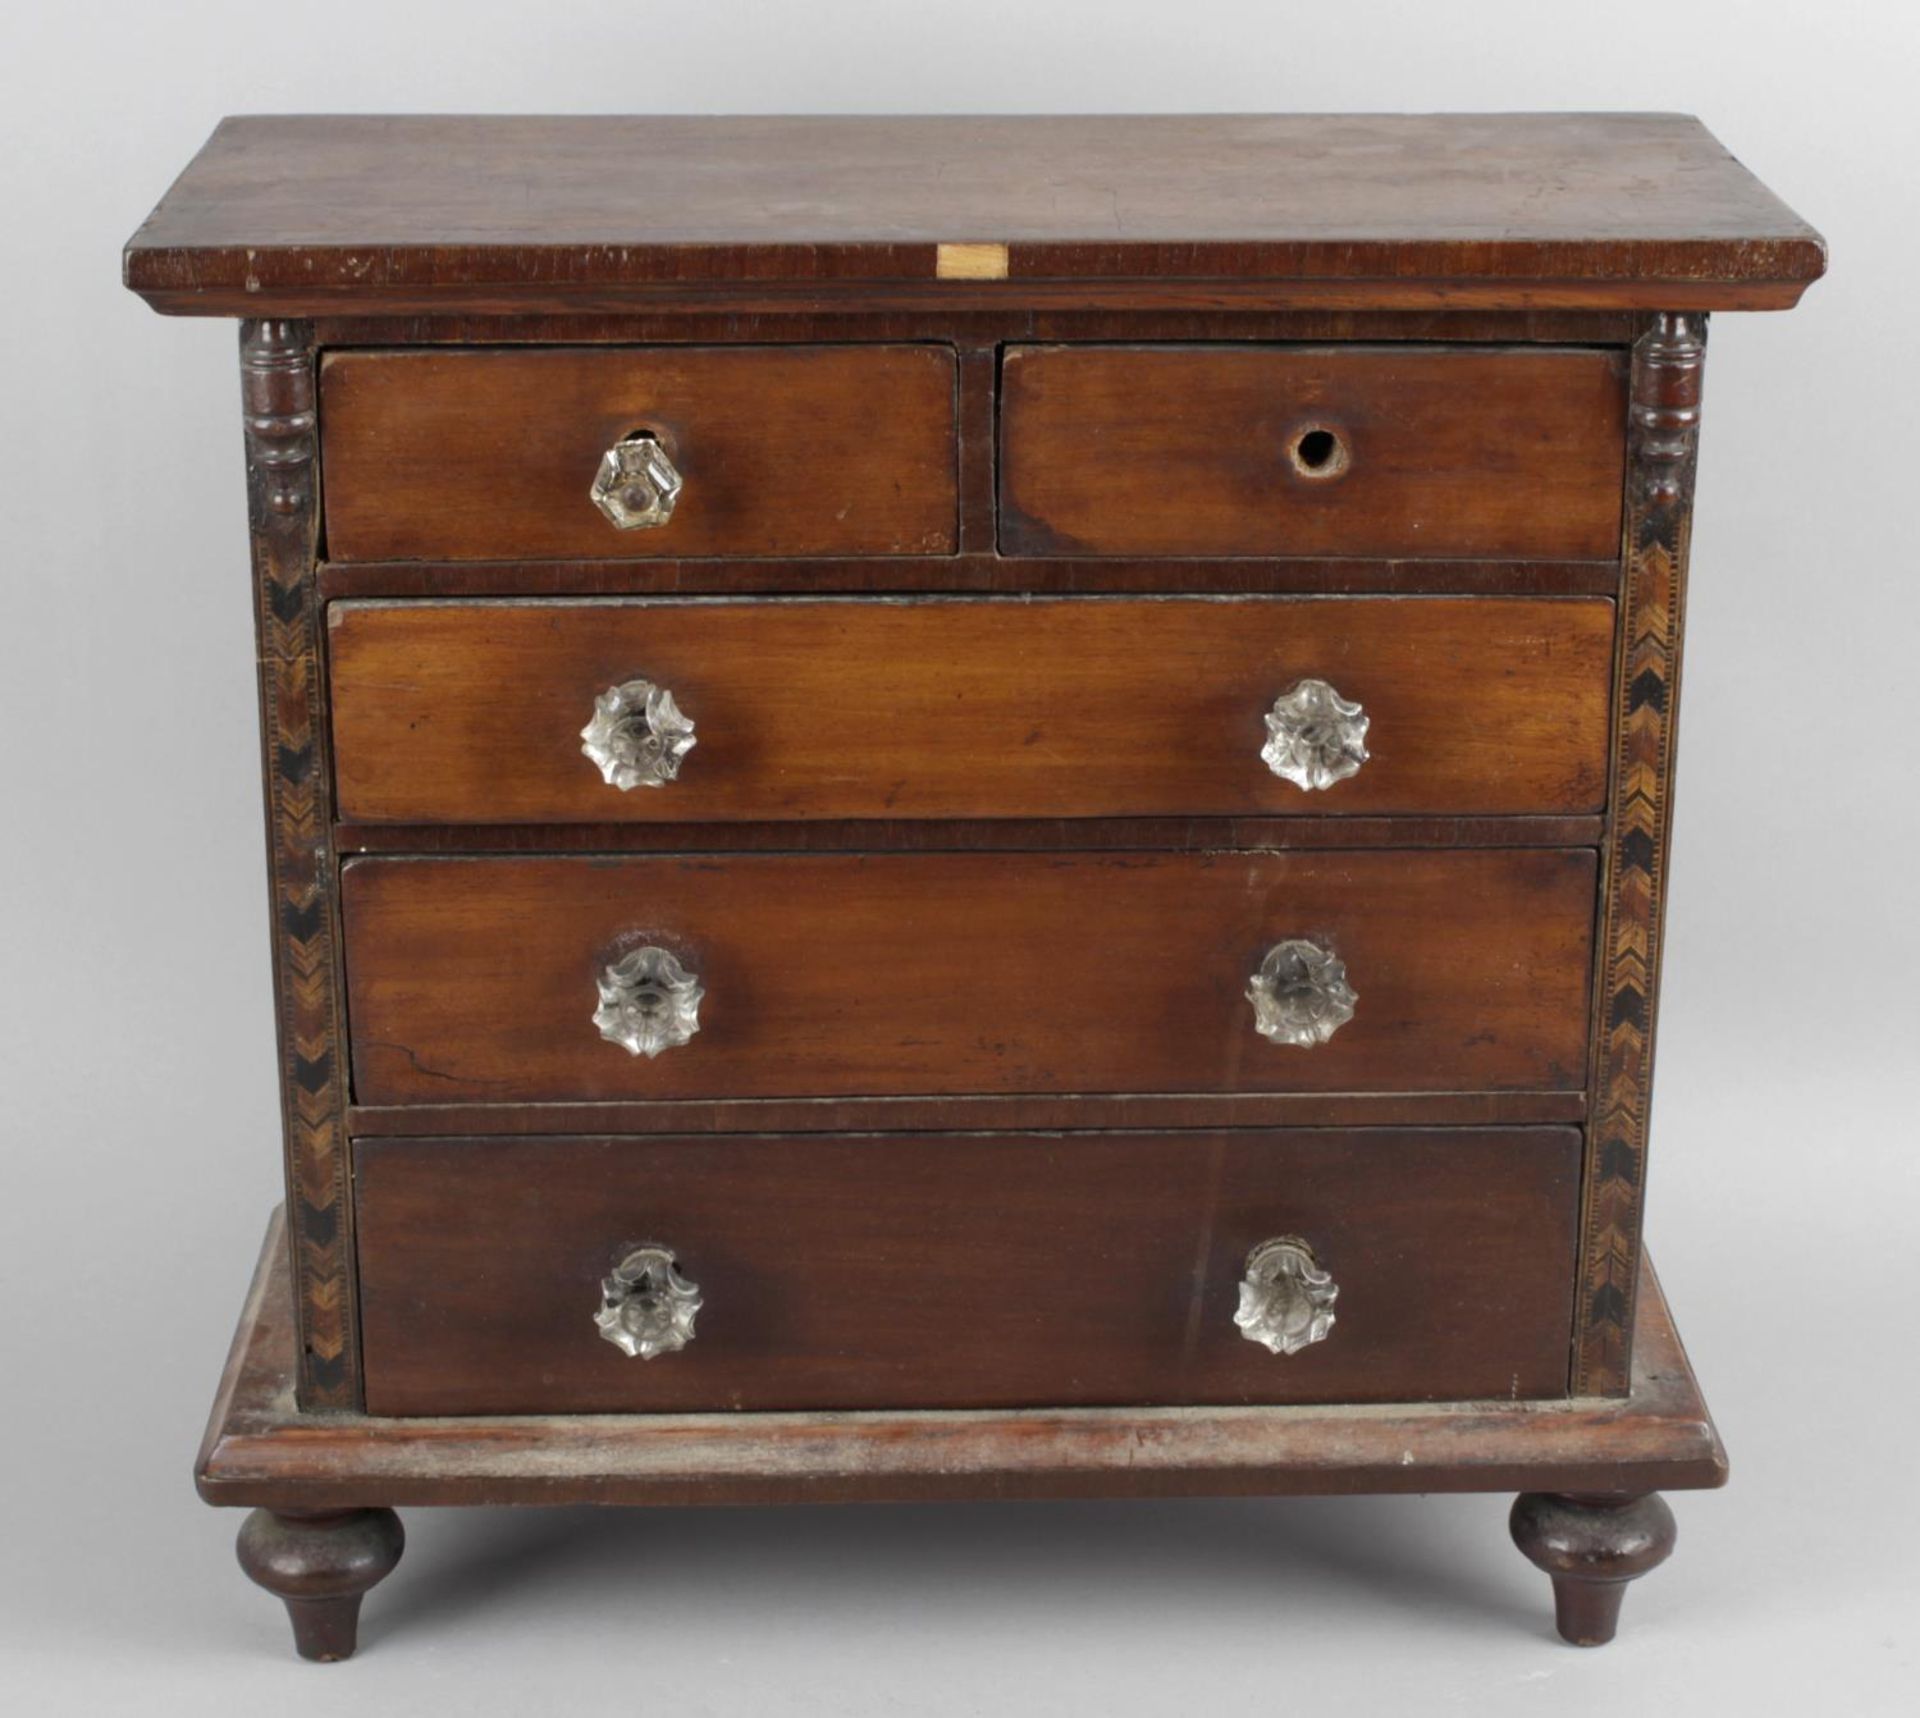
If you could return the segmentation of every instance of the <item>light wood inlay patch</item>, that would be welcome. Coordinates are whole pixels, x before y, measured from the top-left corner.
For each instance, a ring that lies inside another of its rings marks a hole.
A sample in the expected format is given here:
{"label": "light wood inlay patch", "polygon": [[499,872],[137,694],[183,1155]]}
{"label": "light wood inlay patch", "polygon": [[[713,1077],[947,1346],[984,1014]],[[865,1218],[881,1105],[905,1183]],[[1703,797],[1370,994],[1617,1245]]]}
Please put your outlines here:
{"label": "light wood inlay patch", "polygon": [[1009,252],[1006,243],[941,243],[936,248],[936,277],[945,280],[990,280],[1007,279],[1009,271]]}

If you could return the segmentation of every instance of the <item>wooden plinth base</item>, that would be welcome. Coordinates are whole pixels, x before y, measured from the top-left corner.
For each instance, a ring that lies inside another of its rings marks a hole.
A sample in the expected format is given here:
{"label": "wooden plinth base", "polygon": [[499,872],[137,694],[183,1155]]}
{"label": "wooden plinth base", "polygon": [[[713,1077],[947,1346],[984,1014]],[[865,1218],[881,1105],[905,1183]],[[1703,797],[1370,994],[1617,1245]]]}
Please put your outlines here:
{"label": "wooden plinth base", "polygon": [[1672,1515],[1652,1492],[1723,1485],[1727,1460],[1650,1268],[1638,1294],[1633,1391],[1625,1399],[1346,1407],[1164,1408],[881,1413],[403,1419],[301,1414],[293,1403],[293,1335],[283,1220],[275,1213],[197,1463],[197,1486],[209,1503],[253,1507],[240,1550],[249,1575],[287,1600],[302,1654],[333,1659],[351,1654],[360,1596],[395,1566],[402,1546],[396,1507],[479,1504],[745,1504],[899,1500],[1522,1491],[1511,1525],[1522,1552],[1553,1577],[1561,1635],[1582,1646],[1611,1639],[1624,1584],[1662,1561],[1673,1544]]}

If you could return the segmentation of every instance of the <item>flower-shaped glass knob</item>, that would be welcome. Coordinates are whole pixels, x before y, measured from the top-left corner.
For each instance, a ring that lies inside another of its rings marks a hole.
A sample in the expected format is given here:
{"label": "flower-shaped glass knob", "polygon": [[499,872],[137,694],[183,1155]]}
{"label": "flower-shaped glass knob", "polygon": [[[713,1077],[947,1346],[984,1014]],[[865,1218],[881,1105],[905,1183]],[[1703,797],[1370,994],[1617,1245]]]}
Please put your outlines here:
{"label": "flower-shaped glass knob", "polygon": [[1247,996],[1254,1008],[1256,1028],[1261,1035],[1277,1043],[1307,1048],[1323,1043],[1354,1016],[1358,996],[1347,981],[1345,965],[1337,956],[1309,940],[1291,939],[1274,945],[1250,980]]}
{"label": "flower-shaped glass knob", "polygon": [[605,781],[625,792],[637,787],[659,787],[676,779],[683,759],[696,743],[693,722],[681,713],[670,690],[644,678],[636,678],[607,689],[596,698],[592,719],[581,731],[582,751],[600,770]]}
{"label": "flower-shaped glass knob", "polygon": [[629,530],[663,526],[670,520],[684,481],[656,435],[642,431],[625,437],[606,451],[589,492],[593,503],[618,529]]}
{"label": "flower-shaped glass knob", "polygon": [[645,1360],[686,1347],[694,1339],[694,1322],[703,1302],[698,1288],[679,1273],[674,1251],[656,1244],[645,1244],[629,1250],[602,1282],[602,1305],[593,1319],[602,1336],[625,1354]]}
{"label": "flower-shaped glass knob", "polygon": [[698,1010],[705,993],[697,979],[666,949],[650,946],[634,949],[603,969],[597,980],[599,1002],[592,1018],[602,1037],[627,1049],[632,1054],[655,1058],[664,1050],[687,1043],[699,1029]]}
{"label": "flower-shaped glass knob", "polygon": [[1273,773],[1307,791],[1322,790],[1357,773],[1369,756],[1365,743],[1370,721],[1359,703],[1345,699],[1325,680],[1310,678],[1301,680],[1276,700],[1265,720],[1268,737],[1260,755]]}
{"label": "flower-shaped glass knob", "polygon": [[1338,1287],[1327,1272],[1320,1268],[1310,1247],[1297,1237],[1281,1237],[1261,1243],[1248,1257],[1233,1321],[1245,1337],[1277,1354],[1290,1355],[1326,1338],[1334,1325]]}

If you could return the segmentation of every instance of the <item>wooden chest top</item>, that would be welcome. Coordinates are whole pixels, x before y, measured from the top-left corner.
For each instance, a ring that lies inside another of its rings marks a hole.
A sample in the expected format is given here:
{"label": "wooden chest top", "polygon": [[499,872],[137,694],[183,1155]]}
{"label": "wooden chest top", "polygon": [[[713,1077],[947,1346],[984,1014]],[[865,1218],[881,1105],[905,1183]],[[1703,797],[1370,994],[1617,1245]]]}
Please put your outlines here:
{"label": "wooden chest top", "polygon": [[1690,117],[1675,114],[1007,117],[242,117],[225,120],[126,249],[126,283],[160,309],[186,314],[303,315],[452,306],[524,311],[699,290],[804,301],[885,287],[939,288],[948,303],[1052,286],[1078,303],[1135,304],[1195,304],[1700,310],[1789,307],[1826,266],[1823,241]]}

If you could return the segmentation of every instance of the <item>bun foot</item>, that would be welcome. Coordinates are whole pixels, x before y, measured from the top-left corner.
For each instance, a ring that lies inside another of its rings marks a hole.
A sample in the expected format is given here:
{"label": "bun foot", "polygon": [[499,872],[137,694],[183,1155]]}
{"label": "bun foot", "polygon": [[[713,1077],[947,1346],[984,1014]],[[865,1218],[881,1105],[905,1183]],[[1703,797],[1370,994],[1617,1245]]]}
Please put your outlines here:
{"label": "bun foot", "polygon": [[1664,1562],[1675,1544],[1676,1528],[1671,1510],[1657,1493],[1637,1498],[1581,1497],[1547,1493],[1524,1493],[1517,1498],[1510,1516],[1510,1531],[1519,1550],[1552,1578],[1558,1631],[1568,1643],[1595,1647],[1613,1640],[1627,1583]]}
{"label": "bun foot", "polygon": [[303,1659],[328,1662],[349,1658],[355,1650],[361,1597],[396,1567],[405,1543],[400,1517],[386,1508],[306,1515],[282,1514],[258,1508],[247,1517],[239,1532],[237,1550],[242,1569],[253,1581],[283,1599],[291,1622],[296,1650]]}

